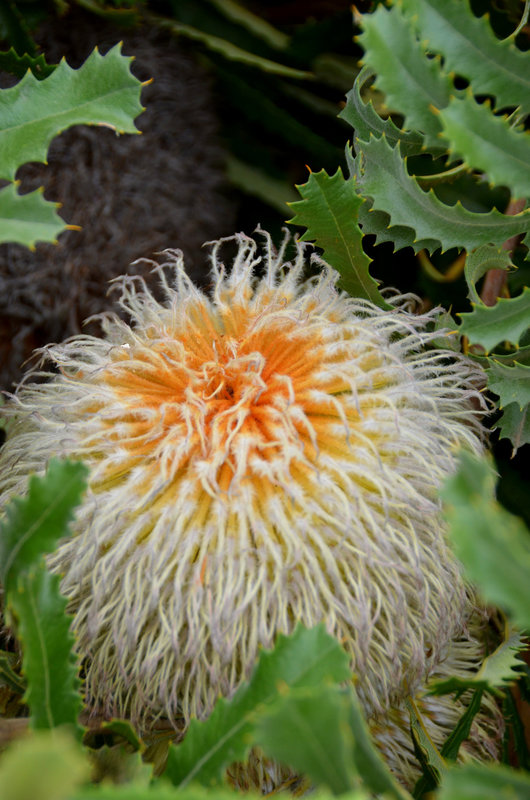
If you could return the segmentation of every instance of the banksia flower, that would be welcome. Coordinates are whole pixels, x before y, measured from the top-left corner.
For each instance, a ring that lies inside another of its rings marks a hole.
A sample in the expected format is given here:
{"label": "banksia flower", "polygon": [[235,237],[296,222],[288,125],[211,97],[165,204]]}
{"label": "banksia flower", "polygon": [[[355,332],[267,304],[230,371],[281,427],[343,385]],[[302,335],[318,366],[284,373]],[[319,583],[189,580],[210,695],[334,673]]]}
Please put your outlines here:
{"label": "banksia flower", "polygon": [[24,383],[10,404],[10,432],[0,458],[3,500],[24,489],[30,472],[42,472],[52,454],[83,459],[91,468],[89,488],[71,534],[50,561],[70,601],[79,650],[86,659],[86,691],[89,704],[107,714],[125,714],[144,725],[158,715],[174,720],[208,716],[219,694],[230,696],[251,671],[260,647],[271,647],[278,632],[289,633],[300,621],[309,627],[323,621],[349,652],[357,690],[385,750],[383,727],[393,709],[396,728],[405,697],[417,694],[457,651],[459,669],[474,669],[482,651],[470,625],[476,613],[445,537],[437,489],[453,468],[457,447],[481,451],[479,372],[464,356],[433,348],[435,311],[417,317],[407,310],[407,298],[394,297],[391,312],[338,292],[336,273],[312,255],[321,272],[305,282],[306,248],[298,242],[293,262],[284,264],[287,239],[277,253],[264,232],[264,257],[253,240],[240,234],[232,238],[238,250],[230,272],[220,260],[224,240],[213,244],[211,296],[196,289],[187,276],[178,252],[168,251],[169,264],[157,267],[166,301],[159,303],[139,279],[121,278],[121,305],[131,322],[107,315],[102,339],[80,335],[45,350],[54,367],[47,383]]}

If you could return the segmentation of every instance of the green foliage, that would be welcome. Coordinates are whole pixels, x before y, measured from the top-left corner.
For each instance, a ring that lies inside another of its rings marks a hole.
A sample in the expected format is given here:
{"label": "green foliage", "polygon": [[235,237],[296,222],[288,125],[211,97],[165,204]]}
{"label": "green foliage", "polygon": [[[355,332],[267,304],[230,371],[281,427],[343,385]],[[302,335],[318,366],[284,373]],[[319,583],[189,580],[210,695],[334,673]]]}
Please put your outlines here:
{"label": "green foliage", "polygon": [[255,736],[266,754],[281,763],[287,763],[299,773],[305,775],[318,784],[328,786],[335,795],[342,794],[356,788],[352,757],[353,737],[347,723],[348,709],[348,697],[336,687],[326,686],[297,690],[286,693],[269,709],[260,718],[256,726]]}
{"label": "green foliage", "polygon": [[429,50],[439,53],[444,57],[444,70],[465,77],[472,85],[474,94],[490,95],[496,98],[495,108],[518,107],[523,114],[530,112],[530,78],[527,55],[518,50],[511,41],[496,39],[486,16],[477,19],[471,12],[468,3],[460,0],[398,0],[411,23],[416,29],[420,40],[428,44]]}
{"label": "green foliage", "polygon": [[[449,206],[439,200],[434,191],[425,192],[408,172],[406,163],[397,146],[393,148],[382,135],[381,139],[372,136],[368,142],[358,142],[359,154],[355,160],[356,170],[355,178],[359,193],[373,201],[373,208],[389,215],[389,226],[399,225],[411,229],[411,244],[415,250],[426,249],[432,251],[436,249],[465,248],[471,250],[487,243],[500,244],[508,238],[522,231],[530,231],[530,209],[516,216],[506,216],[494,209],[487,213],[479,214],[468,210],[458,203],[454,206]],[[388,233],[392,237],[392,228]]]}
{"label": "green foliage", "polygon": [[17,580],[16,588],[8,592],[8,608],[17,621],[17,638],[23,649],[23,672],[28,686],[24,699],[31,711],[30,721],[33,729],[52,729],[64,724],[76,725],[82,706],[79,690],[80,685],[76,660],[72,654],[74,638],[70,631],[71,618],[66,614],[66,601],[60,594],[60,577],[50,575],[42,561],[36,566],[22,571]]}
{"label": "green foliage", "polygon": [[18,638],[23,650],[22,670],[28,686],[24,698],[30,708],[30,721],[33,728],[53,728],[66,723],[75,727],[82,706],[79,691],[79,681],[76,660],[72,654],[74,640],[70,630],[71,620],[66,613],[66,602],[59,590],[60,578],[49,574],[44,565],[43,555],[52,551],[60,538],[68,535],[68,526],[85,486],[87,471],[81,463],[60,462],[52,459],[45,477],[31,476],[27,497],[13,499],[5,509],[5,515],[0,527],[0,579],[6,593],[6,608],[15,619]]}
{"label": "green foliage", "polygon": [[522,521],[502,508],[494,498],[494,474],[488,463],[463,452],[460,456],[459,471],[447,481],[442,494],[447,505],[446,512],[450,535],[457,554],[463,563],[470,578],[479,586],[487,601],[509,611],[516,623],[524,629],[530,627],[530,585],[528,579],[530,572],[530,536]]}
{"label": "green foliage", "polygon": [[460,676],[453,676],[447,679],[436,681],[429,685],[429,694],[440,695],[463,691],[469,689],[488,691],[495,695],[502,695],[501,689],[505,689],[507,685],[516,681],[520,676],[517,670],[521,667],[521,661],[517,655],[527,646],[522,636],[519,632],[507,630],[504,640],[493,653],[486,657],[477,672],[464,678]]}
{"label": "green foliage", "polygon": [[494,306],[486,306],[481,303],[473,304],[473,312],[461,314],[462,323],[460,327],[460,332],[468,337],[472,344],[480,344],[488,352],[492,351],[500,342],[507,341],[516,345],[528,327],[530,308],[530,287],[525,287],[523,293],[517,297],[512,299],[500,298]]}
{"label": "green foliage", "polygon": [[24,245],[33,250],[37,241],[47,241],[56,243],[58,235],[68,228],[56,212],[60,204],[47,201],[43,198],[42,189],[21,195],[16,191],[17,184],[13,183],[0,190],[0,242],[12,242]]}
{"label": "green foliage", "polygon": [[20,56],[12,46],[8,51],[0,52],[0,70],[8,72],[19,78],[23,78],[29,68],[35,77],[41,80],[49,76],[54,70],[56,65],[47,64],[46,60],[43,54],[33,58],[28,52]]}
{"label": "green foliage", "polygon": [[370,260],[362,250],[362,234],[357,222],[357,212],[363,201],[355,192],[353,181],[344,179],[341,168],[331,177],[323,170],[318,173],[311,173],[307,183],[297,187],[303,199],[289,205],[296,214],[289,222],[308,228],[301,240],[316,240],[324,252],[324,256],[341,275],[340,286],[354,296],[366,297],[379,306],[388,307],[377,290],[377,283],[369,274]]}
{"label": "green foliage", "polygon": [[284,685],[291,689],[318,687],[324,679],[339,682],[349,679],[350,674],[348,658],[338,643],[327,634],[323,626],[307,630],[300,626],[291,637],[280,636],[274,650],[262,652],[250,681],[242,685],[230,701],[220,699],[210,717],[204,721],[192,720],[183,743],[176,747],[170,747],[165,775],[176,786],[183,787],[196,780],[206,786],[221,782],[225,768],[235,761],[244,760],[252,744],[251,734],[257,710],[277,699]]}
{"label": "green foliage", "polygon": [[504,798],[512,800],[526,800],[530,795],[530,777],[527,773],[523,773],[500,766],[487,766],[475,764],[467,764],[467,765],[449,770],[437,796],[437,800],[500,800]]}
{"label": "green foliage", "polygon": [[530,404],[530,366],[522,364],[515,364],[511,366],[500,363],[494,359],[490,359],[487,371],[488,379],[489,389],[500,397],[500,407],[503,408],[513,403],[517,404],[521,411]]}
{"label": "green foliage", "polygon": [[530,443],[530,415],[528,406],[521,410],[518,403],[509,403],[503,410],[502,415],[497,424],[500,431],[500,437],[510,440],[513,444],[513,451],[514,453],[522,446]]}
{"label": "green foliage", "polygon": [[482,171],[491,184],[500,184],[510,187],[515,197],[530,197],[530,134],[511,128],[506,120],[493,114],[488,103],[478,104],[469,92],[465,97],[452,97],[450,103],[439,115],[442,124],[444,136],[448,139],[450,152],[462,158],[469,168]]}
{"label": "green foliage", "polygon": [[446,107],[449,100],[451,83],[449,76],[442,71],[438,59],[426,60],[422,46],[416,37],[408,19],[403,15],[398,7],[387,9],[380,4],[373,14],[364,16],[363,31],[359,41],[365,51],[364,62],[376,76],[376,86],[386,94],[385,105],[390,110],[399,110],[404,116],[407,128],[420,130],[424,135],[424,145],[438,144],[442,125],[432,110]]}
{"label": "green foliage", "polygon": [[51,459],[45,477],[34,476],[30,477],[27,496],[23,498],[15,498],[6,506],[4,519],[0,523],[0,582],[9,591],[14,588],[20,575],[37,563],[42,555],[52,552],[60,538],[68,536],[68,525],[72,521],[75,508],[79,503],[86,484],[87,468],[81,463]]}
{"label": "green foliage", "polygon": [[19,165],[28,161],[45,161],[51,139],[70,126],[78,124],[104,125],[120,133],[139,133],[132,120],[144,110],[139,102],[140,82],[128,71],[131,59],[121,56],[120,46],[116,45],[104,57],[95,49],[79,70],[71,69],[64,59],[47,79],[39,82],[29,70],[20,82],[0,93],[0,153],[0,178],[12,180]]}
{"label": "green foliage", "polygon": [[476,287],[477,282],[489,271],[493,269],[509,269],[511,265],[511,259],[509,253],[490,244],[486,244],[467,253],[464,270],[469,292],[468,296],[473,303],[480,304],[480,299]]}
{"label": "green foliage", "polygon": [[[133,120],[143,110],[139,100],[141,84],[129,71],[131,59],[121,55],[119,44],[102,57],[96,49],[78,70],[74,70],[63,60],[54,71],[41,81],[28,69],[21,81],[11,88],[0,90],[0,177],[12,181],[19,166],[28,161],[45,161],[49,145],[53,137],[72,125],[87,124],[107,126],[119,133],[138,133]],[[20,196],[12,183],[0,191],[0,242],[9,241],[33,247],[36,241],[55,242],[57,237],[66,227],[56,213],[57,204],[45,201],[40,191]],[[44,71],[46,66],[42,60],[24,56],[17,60]],[[4,58],[9,58],[7,66],[14,61],[15,72],[20,71],[20,65],[11,51]]]}

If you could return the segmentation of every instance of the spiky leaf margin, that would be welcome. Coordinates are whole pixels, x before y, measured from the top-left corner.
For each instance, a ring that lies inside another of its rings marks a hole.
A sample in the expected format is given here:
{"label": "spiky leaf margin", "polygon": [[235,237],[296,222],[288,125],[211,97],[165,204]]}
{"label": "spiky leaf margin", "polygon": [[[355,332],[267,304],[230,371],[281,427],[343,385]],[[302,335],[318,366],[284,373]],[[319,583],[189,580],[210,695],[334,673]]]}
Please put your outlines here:
{"label": "spiky leaf margin", "polygon": [[340,287],[354,296],[368,299],[381,307],[388,307],[378,291],[377,282],[369,274],[370,260],[362,248],[362,233],[357,223],[358,211],[364,200],[356,194],[353,180],[344,178],[340,166],[334,175],[330,176],[323,170],[317,173],[311,173],[307,183],[296,187],[303,199],[289,205],[296,215],[290,220],[290,224],[303,226],[307,229],[301,238],[303,241],[312,240],[323,249],[325,259],[341,274]]}
{"label": "spiky leaf margin", "polygon": [[408,174],[399,146],[393,147],[383,138],[371,137],[369,142],[363,142],[355,160],[357,185],[360,195],[372,199],[372,209],[384,212],[389,215],[391,228],[388,233],[392,237],[392,227],[396,225],[411,229],[414,235],[413,245],[415,250],[426,248],[432,252],[436,248],[429,244],[433,241],[444,251],[454,248],[472,249],[488,243],[500,244],[513,235],[530,230],[530,209],[514,216],[503,215],[495,209],[487,213],[472,213],[458,203],[454,206],[448,206],[438,199],[433,191],[424,192],[413,177]]}
{"label": "spiky leaf margin", "polygon": [[399,0],[400,6],[418,32],[420,39],[436,52],[443,56],[445,69],[466,78],[470,83],[474,94],[494,95],[496,108],[519,107],[522,114],[530,112],[530,71],[528,67],[528,55],[518,50],[511,41],[497,39],[486,17],[475,18],[467,1],[457,0]]}
{"label": "spiky leaf margin", "polygon": [[52,74],[44,80],[38,81],[31,72],[27,72],[23,79],[13,87],[0,91],[0,178],[13,180],[18,166],[29,161],[45,162],[51,139],[69,127],[78,124],[90,124],[107,126],[119,133],[139,133],[133,121],[143,110],[139,100],[141,84],[131,73],[129,68],[132,58],[121,55],[119,43],[102,56],[96,48],[79,69],[73,70],[63,59]]}

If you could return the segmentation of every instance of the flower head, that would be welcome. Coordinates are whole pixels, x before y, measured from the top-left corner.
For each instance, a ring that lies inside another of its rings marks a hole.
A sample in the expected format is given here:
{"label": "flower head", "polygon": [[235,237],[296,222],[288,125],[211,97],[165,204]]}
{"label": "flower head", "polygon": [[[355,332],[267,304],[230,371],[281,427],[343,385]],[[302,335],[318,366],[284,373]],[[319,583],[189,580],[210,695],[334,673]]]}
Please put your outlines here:
{"label": "flower head", "polygon": [[208,715],[219,694],[229,696],[250,673],[260,646],[271,647],[278,632],[291,632],[298,621],[310,626],[322,621],[349,651],[360,697],[369,716],[376,720],[417,691],[446,658],[451,642],[461,638],[473,610],[456,561],[446,543],[437,490],[454,465],[455,448],[481,449],[476,368],[464,357],[433,348],[435,311],[418,317],[407,311],[407,298],[395,297],[391,312],[338,292],[335,272],[322,263],[319,275],[304,282],[305,250],[298,242],[293,263],[284,264],[286,241],[277,253],[266,234],[263,257],[254,240],[238,234],[236,259],[228,273],[221,260],[222,241],[213,244],[211,296],[197,289],[186,276],[179,254],[168,251],[169,264],[157,268],[166,299],[160,304],[137,279],[121,278],[121,305],[132,322],[105,317],[103,338],[80,336],[46,349],[56,371],[47,383],[25,383],[13,399],[13,428],[1,455],[3,498],[23,489],[30,471],[43,471],[50,455],[82,458],[91,468],[89,489],[71,536],[51,559],[52,569],[62,574],[82,654],[87,657],[86,695],[93,707],[134,717]]}

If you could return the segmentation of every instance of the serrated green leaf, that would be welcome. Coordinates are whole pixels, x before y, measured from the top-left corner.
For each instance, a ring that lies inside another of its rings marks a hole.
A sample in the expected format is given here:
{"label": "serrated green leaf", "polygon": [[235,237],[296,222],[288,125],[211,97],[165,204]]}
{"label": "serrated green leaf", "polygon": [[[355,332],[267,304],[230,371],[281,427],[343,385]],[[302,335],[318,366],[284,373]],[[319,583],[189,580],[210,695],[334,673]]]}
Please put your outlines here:
{"label": "serrated green leaf", "polygon": [[357,223],[358,210],[364,201],[356,194],[353,179],[344,179],[340,166],[334,176],[329,176],[323,169],[318,173],[311,173],[307,183],[296,187],[303,199],[289,204],[295,215],[289,223],[307,228],[301,240],[315,240],[317,245],[323,249],[325,259],[341,274],[340,287],[355,297],[365,298],[384,308],[388,307],[378,291],[377,282],[369,274],[370,260],[362,248],[362,233]]}
{"label": "serrated green leaf", "polygon": [[10,589],[8,596],[8,608],[16,617],[17,637],[23,648],[22,671],[27,681],[27,689],[24,699],[30,709],[30,724],[35,729],[51,729],[67,723],[77,729],[77,720],[82,708],[77,664],[73,654],[74,638],[70,630],[71,618],[66,613],[67,600],[60,595],[60,577],[49,574],[42,559],[40,564],[25,570],[19,575],[15,588]]}
{"label": "serrated green leaf", "polygon": [[11,180],[20,164],[30,161],[45,161],[51,139],[65,129],[76,124],[91,124],[107,126],[120,133],[139,133],[133,121],[143,110],[139,100],[141,84],[130,72],[129,67],[132,59],[121,55],[119,43],[103,56],[95,49],[81,67],[76,70],[70,68],[64,59],[46,80],[38,81],[29,71],[16,86],[0,91],[0,178]]}
{"label": "serrated green leaf", "polygon": [[464,566],[468,575],[477,585],[487,601],[510,611],[516,624],[523,629],[530,627],[530,585],[528,579],[530,572],[530,536],[521,519],[511,514],[498,504],[494,495],[495,486],[494,473],[488,462],[462,451],[459,458],[459,468],[456,474],[448,479],[442,491],[442,497],[446,504],[445,513],[449,529],[449,534],[457,554]]}
{"label": "serrated green leaf", "polygon": [[361,93],[364,84],[373,77],[373,73],[365,66],[354,81],[353,87],[346,96],[346,105],[338,116],[348,122],[355,130],[355,137],[364,141],[369,141],[371,133],[377,137],[384,135],[389,143],[393,145],[400,143],[401,151],[404,155],[415,155],[423,151],[424,141],[421,135],[413,131],[401,131],[390,118],[382,119],[373,106],[371,102],[366,103],[362,100]]}
{"label": "serrated green leaf", "polygon": [[470,168],[485,172],[490,183],[509,187],[514,197],[530,197],[530,134],[516,130],[508,124],[505,118],[494,115],[488,103],[476,103],[469,91],[464,97],[458,98],[453,97],[448,106],[439,113],[444,135],[448,139],[451,152],[464,160]]}
{"label": "serrated green leaf", "polygon": [[467,2],[460,0],[399,0],[401,7],[418,31],[422,41],[426,41],[431,49],[443,55],[445,68],[469,80],[474,94],[487,94],[496,96],[496,108],[518,106],[524,114],[530,112],[530,71],[528,67],[528,54],[518,50],[511,41],[497,39],[485,15],[480,18],[474,16]]}
{"label": "serrated green leaf", "polygon": [[474,718],[480,710],[483,693],[483,689],[477,689],[474,692],[470,702],[457,724],[445,741],[441,749],[440,753],[443,758],[452,761],[456,761],[462,743],[468,738]]}
{"label": "serrated green leaf", "polygon": [[33,249],[37,241],[57,243],[57,235],[69,228],[56,212],[61,204],[45,201],[41,189],[21,195],[16,190],[17,184],[13,183],[0,190],[0,243],[9,242],[20,244]]}
{"label": "serrated green leaf", "polygon": [[6,51],[0,52],[0,70],[8,72],[19,78],[23,77],[29,68],[35,77],[41,80],[49,76],[57,66],[48,64],[43,54],[33,57],[27,53],[19,55],[13,47]]}
{"label": "serrated green leaf", "polygon": [[512,403],[517,403],[520,410],[523,410],[530,402],[530,366],[522,364],[517,364],[510,366],[500,363],[493,358],[488,360],[489,367],[485,370],[488,376],[488,388],[500,398],[500,407],[503,408]]}
{"label": "serrated green leaf", "polygon": [[438,60],[428,59],[408,20],[397,6],[387,9],[380,4],[374,13],[362,15],[363,32],[357,39],[365,51],[363,61],[377,75],[376,86],[386,94],[385,104],[390,110],[397,111],[405,117],[406,127],[421,131],[425,138],[425,146],[439,143],[439,135],[442,129],[440,121],[430,108],[441,109],[448,105],[452,81],[442,70]]}
{"label": "serrated green leaf", "polygon": [[511,266],[511,259],[508,251],[496,247],[490,244],[485,244],[478,248],[467,253],[464,271],[465,276],[468,287],[468,297],[475,303],[482,303],[476,289],[476,284],[490,269],[509,269]]}
{"label": "serrated green leaf", "polygon": [[254,728],[254,739],[270,758],[289,766],[301,775],[306,775],[318,785],[325,785],[335,794],[341,794],[358,787],[351,757],[353,737],[347,723],[348,709],[348,697],[336,686],[323,686],[300,689],[286,692],[259,717]]}
{"label": "serrated green leaf", "polygon": [[26,498],[13,498],[5,508],[5,514],[0,524],[0,581],[8,591],[15,587],[18,575],[36,563],[42,555],[51,552],[60,538],[68,535],[68,525],[73,518],[74,510],[81,500],[82,493],[85,489],[88,470],[82,463],[52,458],[49,463],[46,474],[41,477],[34,475],[30,476]]}
{"label": "serrated green leaf", "polygon": [[263,57],[239,47],[228,40],[208,33],[190,25],[172,20],[164,17],[149,13],[144,16],[158,27],[166,29],[177,36],[183,36],[194,41],[199,41],[212,51],[220,54],[225,58],[257,68],[265,72],[299,80],[314,80],[314,74],[308,71],[294,68]]}
{"label": "serrated green leaf", "polygon": [[79,746],[66,730],[59,731],[41,731],[35,732],[16,741],[3,753],[0,762],[0,782],[3,800],[26,800],[33,798],[40,800],[72,800],[75,791],[90,775],[90,764]]}
{"label": "serrated green leaf", "polygon": [[530,795],[530,775],[524,772],[498,765],[490,765],[469,763],[463,766],[454,767],[448,771],[436,796],[438,800],[527,800]]}
{"label": "serrated green leaf", "polygon": [[396,800],[410,800],[410,796],[397,782],[389,770],[383,759],[381,754],[376,748],[371,737],[355,691],[351,688],[348,692],[349,700],[348,722],[354,738],[353,753],[353,759],[356,767],[365,785],[372,793]]}
{"label": "serrated green leaf", "polygon": [[478,689],[490,692],[494,694],[503,694],[498,690],[519,679],[520,675],[516,670],[522,664],[518,655],[527,645],[520,633],[507,630],[505,639],[496,649],[493,653],[486,657],[478,671],[465,677],[455,676],[429,683],[428,693],[437,696],[463,691],[467,689]]}
{"label": "serrated green leaf", "polygon": [[240,687],[231,700],[220,699],[209,718],[204,721],[192,720],[183,742],[177,746],[170,746],[165,776],[175,785],[183,788],[194,780],[208,786],[221,781],[225,769],[231,762],[244,760],[251,746],[251,734],[256,716],[260,709],[276,700],[283,685],[294,688],[319,686],[325,679],[340,682],[350,678],[349,658],[336,640],[327,634],[323,625],[307,630],[300,625],[290,637],[280,635],[273,651],[262,651],[250,681]]}
{"label": "serrated green leaf", "polygon": [[454,206],[445,205],[432,191],[424,192],[413,177],[409,175],[398,147],[392,148],[385,139],[372,137],[369,142],[362,142],[361,151],[356,160],[358,191],[373,200],[373,208],[389,214],[392,226],[401,225],[415,230],[415,239],[435,240],[443,251],[453,248],[473,249],[487,243],[500,244],[513,235],[530,230],[530,209],[514,216],[503,215],[495,209],[487,213],[472,213],[458,203]]}
{"label": "serrated green leaf", "polygon": [[500,439],[509,439],[513,445],[512,458],[519,448],[526,444],[530,444],[530,407],[527,406],[520,410],[518,403],[511,403],[504,407],[502,415],[495,426],[500,430]]}
{"label": "serrated green leaf", "polygon": [[480,344],[488,353],[500,342],[506,341],[516,344],[529,325],[530,319],[530,287],[525,287],[523,293],[515,298],[500,298],[494,306],[486,306],[482,304],[473,304],[473,311],[459,314],[462,321],[460,328],[460,333],[467,336],[472,344]]}
{"label": "serrated green leaf", "polygon": [[391,242],[395,252],[407,247],[412,247],[416,253],[424,249],[432,252],[440,247],[437,239],[416,239],[415,231],[410,227],[399,225],[391,225],[390,214],[374,209],[372,201],[366,200],[359,210],[359,222],[365,235],[375,235],[377,244]]}

